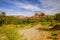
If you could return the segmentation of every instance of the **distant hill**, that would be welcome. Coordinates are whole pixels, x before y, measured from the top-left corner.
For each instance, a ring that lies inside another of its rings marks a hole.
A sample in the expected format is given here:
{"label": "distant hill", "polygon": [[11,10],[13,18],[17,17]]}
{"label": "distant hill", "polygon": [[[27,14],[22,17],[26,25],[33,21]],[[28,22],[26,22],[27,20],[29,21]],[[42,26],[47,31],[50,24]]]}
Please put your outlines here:
{"label": "distant hill", "polygon": [[37,20],[41,19],[45,19],[46,17],[45,13],[39,13],[41,14],[38,13],[34,13],[36,14],[30,17],[24,16],[23,15],[17,16],[17,18],[22,20],[25,19]]}

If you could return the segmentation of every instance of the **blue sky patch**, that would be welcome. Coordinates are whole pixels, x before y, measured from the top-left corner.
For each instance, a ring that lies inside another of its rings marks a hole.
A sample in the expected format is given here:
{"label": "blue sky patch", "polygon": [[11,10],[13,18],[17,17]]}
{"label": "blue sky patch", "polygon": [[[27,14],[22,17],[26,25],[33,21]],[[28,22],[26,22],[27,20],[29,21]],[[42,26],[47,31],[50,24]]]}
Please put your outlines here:
{"label": "blue sky patch", "polygon": [[52,15],[58,12],[60,12],[60,0],[0,0],[0,12],[4,11],[4,13],[5,11],[7,15],[19,15],[32,16],[34,14],[36,13],[34,12],[44,12],[46,14],[51,14]]}

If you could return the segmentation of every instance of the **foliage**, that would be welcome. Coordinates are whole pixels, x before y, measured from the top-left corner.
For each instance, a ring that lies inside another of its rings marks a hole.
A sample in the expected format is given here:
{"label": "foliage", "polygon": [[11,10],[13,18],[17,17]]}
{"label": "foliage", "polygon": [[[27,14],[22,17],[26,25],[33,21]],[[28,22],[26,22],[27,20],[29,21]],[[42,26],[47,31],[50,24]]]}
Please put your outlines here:
{"label": "foliage", "polygon": [[55,14],[55,20],[59,21],[60,23],[60,13],[56,13],[58,14]]}
{"label": "foliage", "polygon": [[[15,16],[6,16],[6,13],[5,12],[2,12],[2,15],[0,15],[0,34],[4,34],[7,37],[8,40],[16,40],[21,36],[18,35],[17,30],[15,30],[20,28],[24,29],[24,28],[29,28],[29,27],[32,27],[38,23],[41,23],[43,27],[41,30],[45,30],[45,27],[48,27],[48,26],[53,26],[53,29],[60,29],[60,24],[59,25],[57,24],[55,25],[55,24],[57,22],[57,23],[60,22],[60,13],[57,14],[55,14],[55,16],[54,15],[46,15],[43,13],[41,15],[40,19],[37,20],[32,20],[32,19],[24,19],[24,20],[21,20],[17,18]],[[54,36],[54,37],[52,37],[54,40],[56,37],[55,36],[58,34],[52,33],[52,36]],[[4,25],[10,25],[10,26],[4,26]],[[11,24],[15,26],[11,26]],[[44,18],[44,15],[46,18]],[[39,15],[40,16],[40,15]],[[58,22],[57,21],[58,21]],[[54,25],[54,26],[53,25]],[[23,39],[24,40],[24,39]],[[26,40],[27,40],[27,39]]]}
{"label": "foliage", "polygon": [[19,37],[14,27],[10,28],[9,28],[4,25],[3,27],[0,27],[0,34],[4,34],[6,36],[7,40],[17,40]]}
{"label": "foliage", "polygon": [[[21,29],[20,24],[19,26],[17,25],[2,25],[4,26],[0,27],[0,40],[19,40],[17,39],[22,40],[27,40],[25,36],[21,35],[18,34],[18,30],[20,26]],[[17,27],[16,28],[16,26],[17,26]],[[3,37],[4,37],[4,38],[3,39]],[[25,39],[22,39],[23,38]]]}
{"label": "foliage", "polygon": [[[36,20],[28,19],[21,20],[17,18],[14,16],[6,16],[6,13],[5,12],[1,12],[2,14],[0,17],[0,25],[7,24],[16,24],[14,25],[21,24],[32,24],[41,22],[43,25],[45,21],[45,24],[49,24],[47,23],[48,21],[50,25],[50,23],[53,24],[57,21],[58,21],[60,20],[60,14],[59,13],[54,16],[55,15],[46,15],[43,13],[42,12],[40,16],[39,14],[40,18],[41,19]],[[55,20],[56,20],[56,21],[55,21]]]}

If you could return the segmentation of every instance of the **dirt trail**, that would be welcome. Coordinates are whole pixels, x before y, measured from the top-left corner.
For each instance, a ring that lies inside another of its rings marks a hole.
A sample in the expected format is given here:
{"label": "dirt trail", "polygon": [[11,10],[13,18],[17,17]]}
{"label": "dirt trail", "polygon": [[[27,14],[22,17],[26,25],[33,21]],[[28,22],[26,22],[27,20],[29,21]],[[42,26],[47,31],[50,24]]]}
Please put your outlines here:
{"label": "dirt trail", "polygon": [[[36,28],[40,28],[39,25],[35,26],[33,28],[29,28],[29,29],[18,30],[18,32],[19,34],[23,34],[27,38],[27,40],[48,40],[48,39],[46,39],[46,36],[48,36],[49,34],[48,32],[43,32],[43,31],[41,31],[40,32]],[[38,27],[37,27],[38,26]],[[51,40],[51,39],[50,40]]]}
{"label": "dirt trail", "polygon": [[39,40],[39,34],[38,30],[31,28],[32,29],[27,29],[19,31],[20,34],[24,34],[25,37],[27,37],[27,40]]}

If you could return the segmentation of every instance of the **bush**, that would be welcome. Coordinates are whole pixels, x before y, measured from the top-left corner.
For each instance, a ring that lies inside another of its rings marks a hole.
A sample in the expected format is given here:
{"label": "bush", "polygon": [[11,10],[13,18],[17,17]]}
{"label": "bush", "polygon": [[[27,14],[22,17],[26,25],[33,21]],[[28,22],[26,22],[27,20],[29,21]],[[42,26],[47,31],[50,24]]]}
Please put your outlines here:
{"label": "bush", "polygon": [[60,30],[60,24],[56,24],[53,28],[53,29],[58,30]]}
{"label": "bush", "polygon": [[59,21],[60,23],[60,13],[56,13],[58,14],[55,14],[55,20]]}

